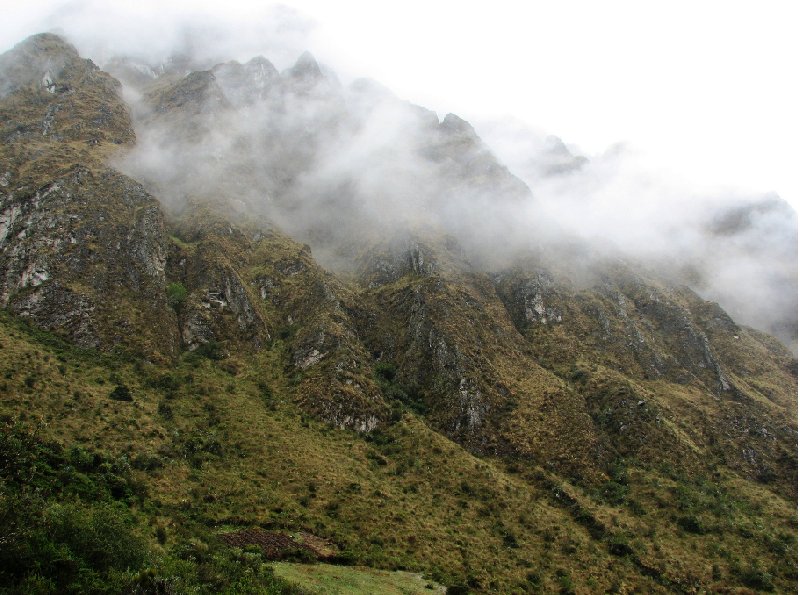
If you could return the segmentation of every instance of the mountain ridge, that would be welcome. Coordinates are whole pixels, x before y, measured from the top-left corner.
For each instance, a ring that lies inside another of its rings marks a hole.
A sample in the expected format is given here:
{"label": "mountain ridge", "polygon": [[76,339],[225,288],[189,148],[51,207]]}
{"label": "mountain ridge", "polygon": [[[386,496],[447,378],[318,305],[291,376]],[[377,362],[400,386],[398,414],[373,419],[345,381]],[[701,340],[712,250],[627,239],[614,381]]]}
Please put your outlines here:
{"label": "mountain ridge", "polygon": [[[299,76],[276,77],[261,59],[243,80],[232,63],[181,77],[143,77],[140,103],[130,108],[121,99],[119,84],[53,35],[39,35],[0,58],[3,180],[0,226],[0,291],[5,309],[78,345],[139,362],[124,372],[146,403],[144,415],[158,442],[166,442],[170,423],[193,436],[193,424],[210,424],[185,462],[165,447],[163,461],[185,476],[195,460],[221,473],[231,447],[245,454],[263,448],[246,442],[242,420],[225,410],[227,397],[245,419],[249,411],[280,436],[280,422],[309,437],[308,465],[319,474],[330,427],[340,454],[349,440],[360,469],[362,450],[375,467],[415,468],[420,447],[409,444],[408,431],[480,467],[524,501],[527,497],[558,519],[564,501],[593,565],[617,563],[634,586],[667,591],[719,582],[705,569],[726,559],[711,552],[675,564],[664,557],[630,510],[622,516],[636,543],[598,554],[597,543],[612,540],[615,499],[601,490],[645,493],[656,476],[679,482],[719,478],[780,502],[784,522],[797,497],[797,361],[776,340],[735,323],[717,304],[705,301],[689,288],[650,277],[632,263],[584,253],[553,252],[538,240],[513,245],[497,259],[483,256],[480,248],[524,232],[519,223],[502,217],[536,196],[500,163],[465,120],[367,96],[372,113],[355,112],[340,87],[329,82],[315,60],[301,57]],[[516,541],[535,540],[528,555],[544,552],[533,519],[503,537],[503,575],[494,578],[476,543],[462,546],[464,558],[479,557],[482,565],[471,588],[493,591],[521,587],[523,564],[512,570]],[[170,379],[166,393],[180,395],[174,407],[143,379],[149,374],[190,377],[194,367],[214,388],[195,404],[190,397],[195,385]],[[466,561],[460,567],[437,547],[433,561],[418,552],[406,559],[453,581],[470,581]],[[680,506],[670,502],[677,545],[703,534]],[[790,551],[764,555],[780,585],[792,583]],[[331,513],[319,526],[351,544],[359,543],[358,532]],[[19,419],[25,387],[14,384],[2,414]],[[166,475],[142,470],[143,482],[178,499]],[[449,495],[477,505],[477,492],[448,477]],[[400,486],[366,466],[362,476],[397,495]],[[275,522],[281,512],[245,513],[246,522]],[[31,57],[51,55],[66,56],[62,71]],[[78,444],[90,439],[65,426],[54,433]],[[244,477],[273,472],[255,463],[241,469]],[[512,513],[489,509],[485,516],[511,524]],[[406,447],[369,446],[387,434]],[[753,547],[734,532],[725,536],[743,552]],[[744,580],[728,559],[727,585]],[[498,208],[500,219],[480,218],[486,203]],[[209,519],[223,513],[190,497]],[[256,497],[238,483],[236,503]],[[344,160],[339,139],[354,139]],[[240,129],[237,109],[254,118]],[[594,580],[610,587],[609,574],[598,571]],[[3,341],[28,341],[11,329]],[[477,210],[453,221],[463,205]],[[390,563],[376,552],[361,559]],[[389,142],[373,140],[377,132],[388,132]],[[571,275],[569,268],[590,270],[590,275]],[[343,488],[347,476],[328,479]],[[442,524],[430,529],[442,539]]]}

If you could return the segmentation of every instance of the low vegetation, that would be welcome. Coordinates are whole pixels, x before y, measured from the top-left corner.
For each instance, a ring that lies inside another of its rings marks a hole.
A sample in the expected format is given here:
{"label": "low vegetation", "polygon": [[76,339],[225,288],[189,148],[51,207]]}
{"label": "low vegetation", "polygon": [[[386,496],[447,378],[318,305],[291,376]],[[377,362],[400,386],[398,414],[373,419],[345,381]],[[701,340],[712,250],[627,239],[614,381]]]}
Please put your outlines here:
{"label": "low vegetation", "polygon": [[[365,436],[309,419],[293,402],[285,352],[280,342],[250,358],[210,358],[188,353],[175,367],[167,368],[78,349],[3,313],[0,328],[0,413],[3,423],[0,445],[0,522],[2,526],[2,583],[6,592],[68,592],[146,590],[165,592],[291,592],[330,584],[333,575],[363,586],[392,575],[352,569],[353,565],[423,577],[414,584],[450,586],[452,592],[647,590],[651,592],[690,590],[701,584],[783,591],[796,582],[796,511],[791,501],[721,468],[717,477],[687,476],[669,467],[655,468],[634,459],[617,460],[603,483],[567,482],[536,464],[476,458],[426,425],[388,364],[375,367],[377,383],[400,404],[393,424]],[[221,536],[255,527],[292,536],[300,531],[334,545],[333,567],[278,565],[257,546],[231,547]],[[108,398],[118,387],[126,387],[131,401]]]}

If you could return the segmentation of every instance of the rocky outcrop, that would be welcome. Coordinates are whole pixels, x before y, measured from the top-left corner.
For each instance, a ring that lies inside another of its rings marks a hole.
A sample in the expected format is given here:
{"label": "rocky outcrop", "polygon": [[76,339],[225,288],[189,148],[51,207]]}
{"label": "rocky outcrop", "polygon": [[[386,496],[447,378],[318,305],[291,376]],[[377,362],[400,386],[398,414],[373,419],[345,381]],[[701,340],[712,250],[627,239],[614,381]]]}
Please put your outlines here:
{"label": "rocky outcrop", "polygon": [[346,305],[354,297],[315,262],[308,247],[297,243],[273,230],[261,230],[232,225],[214,211],[197,208],[194,216],[182,221],[173,230],[181,239],[175,238],[169,262],[169,279],[185,284],[188,294],[178,311],[184,347],[190,351],[211,343],[224,354],[280,348],[285,350],[287,370],[295,380],[293,392],[302,408],[335,426],[370,432],[387,420],[388,408],[373,377],[371,357],[358,339]]}
{"label": "rocky outcrop", "polygon": [[196,114],[210,112],[228,107],[227,100],[222,90],[217,83],[215,74],[207,70],[191,73],[164,89],[157,89],[150,94],[149,101],[156,112],[161,113],[179,110],[187,114]]}
{"label": "rocky outcrop", "polygon": [[[439,267],[422,276],[408,264],[404,265],[405,274],[381,284],[381,275],[364,270],[365,302],[373,304],[360,323],[364,340],[381,361],[397,367],[397,379],[409,394],[419,395],[427,410],[427,416],[438,430],[477,453],[498,455],[532,461],[571,475],[585,473],[602,466],[610,451],[595,430],[582,397],[566,388],[563,381],[531,359],[523,339],[512,323],[488,276],[458,268],[457,261],[428,246],[430,262],[436,262]],[[381,268],[385,259],[371,261]],[[408,262],[402,252],[397,262]]]}
{"label": "rocky outcrop", "polygon": [[90,61],[80,58],[75,48],[55,35],[41,34],[29,38],[0,57],[0,137],[5,145],[34,141],[78,141],[94,145],[105,142],[115,144],[131,143],[135,138],[127,108],[118,95],[121,84]]}
{"label": "rocky outcrop", "polygon": [[248,105],[260,100],[266,99],[280,75],[274,65],[265,58],[260,56],[253,58],[243,65],[234,61],[215,66],[212,71],[226,98],[238,106]]}
{"label": "rocky outcrop", "polygon": [[76,165],[67,173],[35,190],[23,186],[0,196],[0,303],[14,312],[31,318],[39,325],[65,335],[80,345],[130,351],[149,357],[173,358],[177,354],[177,341],[171,326],[157,323],[170,316],[164,293],[166,251],[164,225],[158,203],[139,184],[111,170],[96,172]]}
{"label": "rocky outcrop", "polygon": [[88,60],[81,59],[75,49],[57,36],[45,34],[32,37],[0,57],[0,130],[3,170],[0,194],[0,304],[82,345],[127,352],[150,358],[169,360],[179,353],[175,324],[162,324],[173,316],[165,297],[166,236],[159,204],[141,185],[102,164],[111,147],[135,140],[127,108],[118,95],[119,83]]}
{"label": "rocky outcrop", "polygon": [[569,346],[575,350],[571,357],[590,357],[596,349],[608,354],[603,363],[618,366],[622,363],[627,374],[647,379],[665,378],[678,383],[701,382],[711,390],[718,392],[731,390],[731,385],[703,329],[694,318],[687,303],[703,302],[689,289],[670,289],[626,271],[606,275],[591,289],[576,289],[565,280],[557,281],[551,273],[541,270],[508,271],[494,275],[495,285],[517,328],[537,342],[542,358],[563,359],[571,356],[557,349],[568,345],[559,341],[551,345],[550,339],[562,334],[570,338]]}
{"label": "rocky outcrop", "polygon": [[737,455],[726,463],[751,477],[777,477],[775,470],[790,453],[794,436],[770,413],[775,394],[765,386],[776,381],[791,392],[790,354],[782,351],[785,360],[768,355],[769,369],[743,371],[742,349],[778,349],[731,320],[719,307],[707,303],[687,288],[666,286],[615,263],[603,266],[593,285],[576,284],[532,260],[515,269],[487,275],[475,272],[467,261],[454,259],[440,242],[418,241],[411,244],[386,243],[372,249],[361,272],[365,299],[375,306],[361,323],[362,335],[375,356],[398,367],[396,376],[408,392],[423,397],[428,417],[440,431],[476,452],[530,459],[567,474],[589,473],[620,457],[699,468],[719,456],[712,454],[722,443],[730,454],[743,451],[730,429],[730,407],[741,407],[762,421],[767,435],[775,437],[773,455],[751,446],[750,459]]}

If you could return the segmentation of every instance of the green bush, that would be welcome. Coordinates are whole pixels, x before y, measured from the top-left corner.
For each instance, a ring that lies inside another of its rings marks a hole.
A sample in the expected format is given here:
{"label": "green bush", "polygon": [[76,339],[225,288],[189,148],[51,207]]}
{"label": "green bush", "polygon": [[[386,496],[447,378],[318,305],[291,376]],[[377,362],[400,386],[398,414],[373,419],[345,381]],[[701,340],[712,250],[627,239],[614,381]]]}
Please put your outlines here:
{"label": "green bush", "polygon": [[215,361],[223,359],[224,355],[224,351],[221,345],[216,341],[213,340],[198,346],[194,353],[200,356],[202,356]]}
{"label": "green bush", "polygon": [[775,587],[772,581],[772,574],[760,568],[757,564],[753,563],[749,567],[737,569],[736,573],[743,584],[748,587],[763,591],[773,591]]}
{"label": "green bush", "polygon": [[168,304],[178,311],[187,298],[188,292],[185,286],[178,282],[167,284],[166,291]]}
{"label": "green bush", "polygon": [[392,421],[397,422],[402,418],[400,411],[395,405],[406,408],[420,415],[424,415],[428,412],[428,408],[422,397],[412,388],[402,385],[397,379],[397,370],[394,364],[387,362],[378,362],[373,369],[373,376],[381,389],[385,397],[393,404]]}
{"label": "green bush", "polygon": [[376,379],[380,382],[382,381],[387,382],[393,382],[396,375],[396,366],[387,362],[380,362],[375,365],[374,371]]}
{"label": "green bush", "polygon": [[112,591],[123,586],[118,581],[125,582],[123,574],[141,569],[148,559],[149,553],[146,541],[136,534],[134,517],[123,503],[115,502],[86,503],[79,500],[51,502],[36,497],[5,494],[0,499],[0,519],[6,531],[4,547],[0,549],[0,584],[25,586],[20,592],[29,592],[31,582],[52,585],[57,592],[85,592]]}
{"label": "green bush", "polygon": [[[138,510],[152,508],[145,495],[130,478],[130,468],[124,458],[113,459],[77,446],[66,449],[59,444],[42,440],[36,430],[19,423],[5,423],[0,431],[0,593],[291,593],[295,591],[274,575],[259,553],[239,553],[221,545],[215,549],[199,539],[175,536],[172,549],[151,548],[149,540],[156,540],[163,546],[167,545],[166,529],[160,524],[153,535],[152,523],[132,511],[128,504],[136,494],[140,500]],[[202,436],[188,447],[217,453],[218,445],[207,436]],[[205,540],[214,544],[213,536]]]}
{"label": "green bush", "polygon": [[173,420],[173,411],[171,406],[165,401],[158,402],[157,410],[158,414],[165,420]]}
{"label": "green bush", "polygon": [[694,515],[689,515],[685,516],[682,516],[677,519],[678,526],[689,533],[700,534],[705,533],[705,529],[700,519]]}
{"label": "green bush", "polygon": [[130,390],[127,386],[123,385],[117,385],[112,391],[109,396],[112,400],[126,402],[134,401],[130,391]]}

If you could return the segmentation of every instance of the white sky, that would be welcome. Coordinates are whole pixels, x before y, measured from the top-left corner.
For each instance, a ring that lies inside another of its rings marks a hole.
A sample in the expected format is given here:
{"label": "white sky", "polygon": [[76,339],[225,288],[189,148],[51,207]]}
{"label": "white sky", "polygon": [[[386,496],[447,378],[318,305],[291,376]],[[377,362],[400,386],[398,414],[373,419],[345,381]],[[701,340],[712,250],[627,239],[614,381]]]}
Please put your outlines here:
{"label": "white sky", "polygon": [[[426,1],[288,0],[284,2],[315,21],[306,43],[317,58],[347,77],[368,76],[384,84],[401,97],[443,113],[454,112],[468,119],[514,116],[536,128],[557,135],[590,156],[623,141],[656,168],[689,181],[700,191],[724,188],[756,192],[776,191],[797,209],[800,205],[800,114],[800,3],[788,1],[577,1]],[[96,2],[97,11],[122,15],[113,26],[99,15],[96,27],[133,27],[137,18],[163,24],[181,13],[209,12],[256,31],[266,2],[212,2],[205,0],[118,2]],[[7,49],[45,22],[59,25],[58,19],[42,20],[65,2],[29,2],[24,6],[17,0],[0,0],[0,51]]]}

